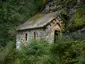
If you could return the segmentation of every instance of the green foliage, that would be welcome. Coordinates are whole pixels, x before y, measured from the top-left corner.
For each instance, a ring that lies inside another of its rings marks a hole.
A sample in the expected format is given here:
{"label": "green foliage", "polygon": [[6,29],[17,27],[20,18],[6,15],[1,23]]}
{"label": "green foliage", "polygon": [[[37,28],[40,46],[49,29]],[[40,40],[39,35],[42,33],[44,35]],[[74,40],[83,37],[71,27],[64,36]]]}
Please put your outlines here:
{"label": "green foliage", "polygon": [[[49,52],[46,50],[49,46],[47,45],[49,44],[45,42],[47,41],[33,41],[27,46],[29,47],[24,48],[23,46],[22,48],[23,52],[25,48],[26,49],[29,51],[25,51],[28,53],[26,54],[33,55],[41,55],[47,53],[45,52]],[[44,49],[44,47],[45,47],[45,48]],[[47,47],[47,48],[46,49],[46,47]]]}
{"label": "green foliage", "polygon": [[85,9],[85,5],[81,6],[81,8],[78,8],[77,12],[72,16],[71,21],[71,25],[70,23],[68,28],[73,31],[77,31],[75,30],[80,29],[85,25],[85,14],[84,16],[85,12],[84,13]]}
{"label": "green foliage", "polygon": [[[85,64],[85,41],[80,41],[82,35],[84,38],[84,36],[83,33],[80,37],[80,34],[76,33],[78,35],[76,36],[72,36],[73,39],[70,39],[70,36],[69,39],[64,37],[63,39],[59,39],[55,44],[49,44],[45,41],[42,40],[38,41],[33,41],[26,47],[22,47],[20,51],[19,49],[18,52],[15,48],[15,43],[11,43],[10,41],[16,42],[15,41],[15,37],[16,33],[15,30],[17,26],[21,24],[35,14],[35,13],[40,12],[40,11],[49,0],[18,0],[9,0],[5,2],[0,2],[0,64]],[[81,28],[85,25],[85,18],[84,20],[85,14],[85,5],[80,3],[78,6],[76,0],[56,0],[56,4],[58,7],[58,5],[62,6],[58,9],[60,9],[60,14],[61,18],[63,18],[65,25],[65,29],[71,31],[75,31]],[[75,13],[72,13],[72,15],[70,15],[70,9],[75,7],[75,6],[79,7],[77,8]],[[40,17],[39,13],[37,16],[36,14],[35,20]]]}
{"label": "green foliage", "polygon": [[41,9],[39,8],[43,6],[41,5],[44,5],[46,0],[24,0],[26,1],[22,0],[9,0],[6,2],[0,2],[0,31],[1,29],[0,34],[0,46],[4,46],[7,45],[7,42],[11,41],[15,42],[15,37],[16,33],[15,30],[16,32],[16,27],[21,24],[25,21],[27,20]]}
{"label": "green foliage", "polygon": [[45,42],[47,41],[42,41],[44,40],[40,41],[33,41],[30,43],[29,43],[28,47],[25,47],[20,50],[19,55],[19,60],[20,58],[23,64],[29,64],[27,63],[32,64],[52,64],[49,62],[52,62],[50,56],[49,52],[49,48],[50,48],[48,43]]}
{"label": "green foliage", "polygon": [[58,41],[54,44],[48,44],[47,42],[43,40],[35,41],[30,42],[28,46],[26,47],[22,47],[22,49],[20,50],[16,50],[14,45],[12,42],[10,45],[10,43],[5,47],[7,48],[4,48],[0,49],[0,63],[3,64],[71,64],[69,63],[76,64],[84,64],[85,62],[85,42],[84,40],[82,41],[77,40],[75,41],[71,39],[66,39],[62,40],[62,39]]}
{"label": "green foliage", "polygon": [[[54,53],[54,58],[59,60],[60,60],[60,64],[65,64],[74,63],[72,64],[76,63],[77,64],[77,63],[81,64],[83,63],[85,58],[81,55],[84,55],[85,50],[84,49],[85,46],[83,46],[85,43],[85,42],[80,41],[82,42],[78,41],[74,41],[72,42],[62,43],[64,42],[54,45],[53,46],[51,49],[53,55]],[[78,59],[80,58],[84,59],[82,60]],[[55,58],[55,57],[56,57],[57,58]],[[79,63],[79,62],[80,62],[81,63]]]}
{"label": "green foliage", "polygon": [[3,46],[0,50],[0,64],[13,64],[11,63],[15,62],[15,60],[17,56],[17,54],[15,48],[15,44],[11,42],[10,41],[4,49]]}
{"label": "green foliage", "polygon": [[85,49],[84,51],[85,47],[84,44],[85,46],[85,41],[77,41],[79,40],[74,41],[70,39],[65,39],[67,40],[60,40],[54,44],[49,44],[45,43],[45,40],[44,42],[40,41],[31,41],[33,42],[29,44],[28,47],[24,48],[22,48],[19,52],[19,57],[16,61],[15,63],[20,63],[20,61],[22,61],[21,64],[28,64],[26,63],[33,64],[67,64],[71,63],[75,64],[73,63],[78,64],[79,63],[80,64],[84,63],[84,59],[85,59],[84,55]]}
{"label": "green foliage", "polygon": [[59,1],[58,5],[60,2],[61,6],[63,3],[63,7],[65,7],[70,8],[75,6],[77,2],[77,0],[57,0]]}

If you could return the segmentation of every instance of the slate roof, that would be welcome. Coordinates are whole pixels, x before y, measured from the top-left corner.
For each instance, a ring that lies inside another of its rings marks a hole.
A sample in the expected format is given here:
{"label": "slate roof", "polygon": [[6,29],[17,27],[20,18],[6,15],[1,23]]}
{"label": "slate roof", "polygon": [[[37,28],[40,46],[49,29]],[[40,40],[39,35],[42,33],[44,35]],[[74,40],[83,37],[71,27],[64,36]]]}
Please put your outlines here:
{"label": "slate roof", "polygon": [[51,22],[50,21],[57,17],[57,12],[50,12],[52,13],[44,14],[38,14],[33,17],[27,21],[23,24],[18,27],[17,30],[23,30],[36,28],[43,27],[47,24]]}

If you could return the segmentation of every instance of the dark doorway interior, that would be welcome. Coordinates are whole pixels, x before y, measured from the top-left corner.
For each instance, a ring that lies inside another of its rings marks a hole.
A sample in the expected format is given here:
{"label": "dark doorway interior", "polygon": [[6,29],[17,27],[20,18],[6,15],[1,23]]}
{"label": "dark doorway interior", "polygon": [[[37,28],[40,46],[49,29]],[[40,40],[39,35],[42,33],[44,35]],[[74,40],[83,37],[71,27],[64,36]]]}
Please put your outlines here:
{"label": "dark doorway interior", "polygon": [[27,42],[27,32],[25,35],[25,39]]}
{"label": "dark doorway interior", "polygon": [[36,40],[36,32],[34,32],[34,40]]}
{"label": "dark doorway interior", "polygon": [[54,42],[55,44],[58,39],[58,31],[55,31],[54,34]]}

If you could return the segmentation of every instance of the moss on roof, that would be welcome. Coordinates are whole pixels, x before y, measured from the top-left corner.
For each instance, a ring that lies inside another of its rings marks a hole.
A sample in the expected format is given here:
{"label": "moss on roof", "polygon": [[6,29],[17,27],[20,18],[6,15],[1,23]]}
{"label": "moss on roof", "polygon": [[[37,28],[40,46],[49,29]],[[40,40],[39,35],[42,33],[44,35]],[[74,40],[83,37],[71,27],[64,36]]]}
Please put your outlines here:
{"label": "moss on roof", "polygon": [[47,24],[56,17],[57,17],[57,13],[55,12],[50,12],[52,13],[44,14],[37,14],[27,21],[23,24],[18,27],[17,30],[21,30],[30,29],[42,27]]}
{"label": "moss on roof", "polygon": [[44,14],[37,13],[36,15],[31,18],[31,20],[35,21],[40,18],[40,17],[44,15]]}

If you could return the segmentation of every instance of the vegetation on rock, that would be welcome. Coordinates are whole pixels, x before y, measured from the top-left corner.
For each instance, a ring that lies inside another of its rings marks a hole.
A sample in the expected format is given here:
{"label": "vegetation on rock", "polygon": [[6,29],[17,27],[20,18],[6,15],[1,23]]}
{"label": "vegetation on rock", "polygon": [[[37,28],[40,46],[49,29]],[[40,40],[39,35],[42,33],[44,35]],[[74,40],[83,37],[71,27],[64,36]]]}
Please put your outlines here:
{"label": "vegetation on rock", "polygon": [[63,40],[61,39],[54,44],[49,44],[45,41],[32,41],[32,43],[30,43],[28,47],[22,47],[22,50],[18,51],[14,48],[16,47],[14,41],[15,43],[16,30],[17,26],[23,23],[31,17],[36,14],[38,14],[36,18],[35,19],[39,17],[40,16],[39,13],[40,12],[42,11],[46,4],[48,4],[51,0],[1,0],[0,3],[0,64],[85,64],[85,34],[82,34],[77,31],[84,27],[85,23],[85,2],[84,0],[80,0],[81,1],[79,2],[76,2],[79,1],[79,0],[53,0],[51,1],[56,1],[56,6],[58,6],[56,10],[60,11],[59,16],[61,17],[65,24],[64,33],[68,34],[69,31],[70,35],[67,35],[66,38],[64,36]]}
{"label": "vegetation on rock", "polygon": [[29,45],[28,47],[22,47],[22,49],[20,50],[16,50],[14,49],[14,45],[13,43],[9,44],[7,44],[9,45],[5,47],[7,48],[0,49],[0,63],[3,64],[71,64],[69,63],[76,64],[84,64],[85,62],[85,42],[84,40],[82,41],[75,40],[77,41],[75,41],[71,39],[66,39],[64,40],[60,40],[54,44],[49,44],[45,41],[39,40],[41,41],[32,41]]}

